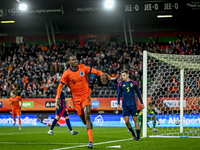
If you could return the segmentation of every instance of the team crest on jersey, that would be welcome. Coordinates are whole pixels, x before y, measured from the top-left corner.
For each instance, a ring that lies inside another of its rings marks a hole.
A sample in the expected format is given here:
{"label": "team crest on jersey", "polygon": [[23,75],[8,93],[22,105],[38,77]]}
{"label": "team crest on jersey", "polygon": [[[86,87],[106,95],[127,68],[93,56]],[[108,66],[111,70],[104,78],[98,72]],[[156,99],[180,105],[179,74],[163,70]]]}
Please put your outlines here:
{"label": "team crest on jersey", "polygon": [[125,87],[125,84],[122,86]]}
{"label": "team crest on jersey", "polygon": [[130,85],[132,88],[133,84],[133,83],[131,83]]}
{"label": "team crest on jersey", "polygon": [[16,98],[15,100],[17,101],[19,99]]}
{"label": "team crest on jersey", "polygon": [[80,75],[83,77],[85,75],[83,71],[79,73],[81,74]]}

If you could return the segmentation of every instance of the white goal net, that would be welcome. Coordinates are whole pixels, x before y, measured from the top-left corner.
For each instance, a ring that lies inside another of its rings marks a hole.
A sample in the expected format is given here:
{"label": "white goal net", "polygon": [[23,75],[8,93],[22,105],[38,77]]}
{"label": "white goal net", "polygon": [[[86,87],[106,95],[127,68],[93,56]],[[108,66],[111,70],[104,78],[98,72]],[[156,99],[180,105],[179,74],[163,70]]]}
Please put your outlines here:
{"label": "white goal net", "polygon": [[145,137],[149,136],[150,137],[200,137],[200,55],[180,55],[164,54],[150,53],[145,51],[143,54],[143,99],[146,107],[149,103],[154,104],[153,109],[154,113],[155,111],[157,122],[150,120],[151,114],[146,113],[148,112],[147,107],[143,110],[143,136]]}

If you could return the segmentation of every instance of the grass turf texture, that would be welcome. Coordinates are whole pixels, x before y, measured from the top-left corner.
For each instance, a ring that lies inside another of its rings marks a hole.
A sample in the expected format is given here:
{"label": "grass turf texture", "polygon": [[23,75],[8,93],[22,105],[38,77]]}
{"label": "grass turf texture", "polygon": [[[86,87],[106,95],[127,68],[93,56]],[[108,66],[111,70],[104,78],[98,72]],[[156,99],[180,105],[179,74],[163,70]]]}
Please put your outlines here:
{"label": "grass turf texture", "polygon": [[[19,131],[18,127],[0,127],[0,149],[5,150],[12,150],[10,149],[19,150],[44,150],[64,148],[81,150],[88,149],[84,146],[88,144],[88,135],[85,127],[74,127],[73,129],[81,132],[77,135],[72,136],[69,131],[67,127],[55,127],[54,132],[57,135],[48,135],[47,133],[50,127],[22,127],[22,131]],[[136,141],[132,140],[131,134],[127,132],[127,128],[123,127],[94,127],[94,144],[95,144],[93,149],[99,150],[110,149],[117,149],[115,148],[105,148],[108,146],[113,146],[120,145],[122,150],[144,150],[142,149],[149,150],[159,150],[163,149],[167,150],[178,149],[189,150],[194,149],[198,149],[200,145],[198,138],[142,138],[141,141]],[[153,133],[152,129],[148,129],[148,134],[152,134],[157,135],[157,133]],[[125,140],[123,141],[116,141],[118,140]],[[113,141],[112,144],[108,142]],[[168,129],[167,131],[162,133],[167,133]]]}

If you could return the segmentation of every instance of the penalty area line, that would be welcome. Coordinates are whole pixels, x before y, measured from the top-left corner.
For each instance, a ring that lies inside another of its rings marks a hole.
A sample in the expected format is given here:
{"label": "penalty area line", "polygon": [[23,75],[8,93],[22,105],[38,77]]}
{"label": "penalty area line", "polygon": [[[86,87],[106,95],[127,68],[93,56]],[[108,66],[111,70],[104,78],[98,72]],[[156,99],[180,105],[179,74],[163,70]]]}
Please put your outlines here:
{"label": "penalty area line", "polygon": [[[103,142],[97,143],[92,144],[94,145],[99,145],[112,143],[126,141],[133,140],[133,138],[130,138],[128,139],[116,140],[112,141]],[[79,145],[77,146],[66,147],[55,149],[51,149],[54,150],[58,150],[71,149],[80,147],[84,147],[88,145]]]}

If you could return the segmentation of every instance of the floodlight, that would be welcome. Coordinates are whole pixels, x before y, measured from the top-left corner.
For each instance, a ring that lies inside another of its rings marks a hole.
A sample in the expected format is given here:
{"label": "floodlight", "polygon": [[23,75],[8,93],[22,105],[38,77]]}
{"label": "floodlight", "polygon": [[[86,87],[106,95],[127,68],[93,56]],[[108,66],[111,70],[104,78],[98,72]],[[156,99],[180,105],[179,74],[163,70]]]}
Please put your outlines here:
{"label": "floodlight", "polygon": [[19,7],[19,9],[24,11],[27,10],[27,5],[25,4],[20,4]]}
{"label": "floodlight", "polygon": [[157,15],[157,18],[169,18],[173,17],[173,15]]}
{"label": "floodlight", "polygon": [[15,23],[15,21],[11,21],[13,20],[9,21],[1,21],[1,23]]}
{"label": "floodlight", "polygon": [[111,9],[113,7],[114,1],[112,0],[106,0],[105,5],[106,8]]}

